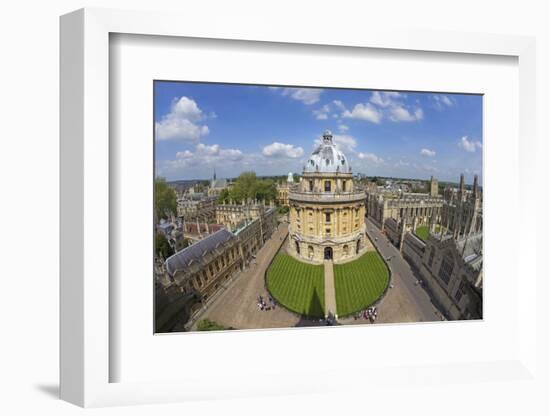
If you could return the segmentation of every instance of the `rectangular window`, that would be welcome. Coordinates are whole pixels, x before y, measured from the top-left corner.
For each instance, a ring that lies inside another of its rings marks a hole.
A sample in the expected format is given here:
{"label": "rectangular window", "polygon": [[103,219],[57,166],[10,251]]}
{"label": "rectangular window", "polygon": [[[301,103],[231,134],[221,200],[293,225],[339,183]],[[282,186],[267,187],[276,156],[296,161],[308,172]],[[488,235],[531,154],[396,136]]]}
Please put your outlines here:
{"label": "rectangular window", "polygon": [[455,294],[455,298],[456,302],[460,302],[460,301],[462,297],[465,293],[464,284],[463,282],[460,282],[460,284]]}
{"label": "rectangular window", "polygon": [[342,183],[342,189],[345,193],[346,189],[346,180],[343,180]]}
{"label": "rectangular window", "polygon": [[311,179],[309,182],[309,191],[312,192],[313,192],[313,182]]}
{"label": "rectangular window", "polygon": [[331,192],[331,181],[325,181],[324,186],[325,193],[326,192]]}
{"label": "rectangular window", "polygon": [[439,275],[440,279],[446,284],[448,284],[453,271],[454,265],[454,261],[451,254],[447,254],[444,258],[441,264],[438,275]]}
{"label": "rectangular window", "polygon": [[330,213],[326,213],[325,215],[326,217],[326,221],[327,223],[331,221],[331,215]]}

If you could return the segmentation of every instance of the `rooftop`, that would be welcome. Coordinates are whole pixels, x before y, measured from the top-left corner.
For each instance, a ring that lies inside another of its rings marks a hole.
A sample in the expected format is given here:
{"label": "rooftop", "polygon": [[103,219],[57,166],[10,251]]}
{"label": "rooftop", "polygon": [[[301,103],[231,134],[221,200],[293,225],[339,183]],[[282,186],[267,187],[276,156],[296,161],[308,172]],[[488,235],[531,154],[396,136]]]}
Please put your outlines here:
{"label": "rooftop", "polygon": [[233,234],[225,229],[222,229],[195,243],[169,257],[166,261],[166,271],[172,276],[179,270],[183,270],[188,267],[194,262],[198,262],[205,254],[214,250],[235,237]]}
{"label": "rooftop", "polygon": [[351,168],[346,157],[336,146],[332,141],[333,137],[332,133],[328,130],[326,130],[323,135],[322,143],[314,150],[304,167],[304,173],[314,173],[318,172],[323,173],[351,173]]}

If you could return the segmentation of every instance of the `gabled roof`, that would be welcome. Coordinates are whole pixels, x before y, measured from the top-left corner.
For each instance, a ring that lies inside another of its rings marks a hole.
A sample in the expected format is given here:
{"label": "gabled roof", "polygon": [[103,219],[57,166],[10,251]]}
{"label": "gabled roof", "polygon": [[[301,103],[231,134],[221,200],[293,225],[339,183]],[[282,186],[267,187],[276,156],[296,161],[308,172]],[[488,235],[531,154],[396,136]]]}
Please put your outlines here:
{"label": "gabled roof", "polygon": [[233,234],[225,229],[221,229],[196,243],[178,252],[167,259],[165,264],[167,272],[172,276],[179,270],[184,270],[192,264],[201,260],[204,255],[215,250],[222,245],[235,237]]}

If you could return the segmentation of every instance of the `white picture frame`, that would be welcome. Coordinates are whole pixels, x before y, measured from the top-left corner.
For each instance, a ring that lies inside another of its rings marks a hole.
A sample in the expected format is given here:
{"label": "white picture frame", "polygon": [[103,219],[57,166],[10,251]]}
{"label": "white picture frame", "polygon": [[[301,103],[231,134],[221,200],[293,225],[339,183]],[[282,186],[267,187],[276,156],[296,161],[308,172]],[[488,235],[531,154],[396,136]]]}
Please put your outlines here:
{"label": "white picture frame", "polygon": [[[447,372],[455,379],[476,382],[488,379],[526,380],[536,375],[536,321],[530,317],[536,316],[536,269],[529,246],[535,239],[535,230],[527,225],[529,215],[520,215],[518,221],[524,231],[518,240],[517,261],[525,272],[522,278],[524,284],[518,290],[514,319],[522,323],[518,327],[516,353],[504,360],[466,363],[442,362],[435,366],[418,363],[414,377],[410,378],[410,369],[365,367],[333,369],[329,372],[334,379],[350,381],[328,384],[318,378],[319,374],[296,371],[289,380],[290,373],[271,374],[268,382],[256,384],[255,379],[231,384],[231,379],[223,374],[217,375],[218,382],[214,383],[207,376],[180,381],[111,382],[110,364],[119,358],[110,347],[110,270],[109,252],[110,240],[110,171],[113,167],[109,155],[109,36],[114,33],[259,42],[395,50],[426,51],[443,54],[501,55],[517,58],[519,70],[519,155],[520,187],[517,191],[519,213],[527,213],[535,194],[529,179],[535,172],[535,126],[535,42],[533,38],[516,36],[460,33],[434,33],[417,31],[389,32],[367,27],[360,35],[342,25],[336,30],[326,31],[322,25],[310,25],[307,30],[291,27],[281,31],[277,23],[258,22],[242,23],[237,32],[232,22],[222,20],[211,26],[178,14],[96,9],[83,9],[61,17],[61,231],[61,337],[60,341],[61,377],[61,398],[81,406],[99,406],[180,401],[218,397],[245,397],[260,395],[340,391],[351,388],[356,380],[365,380],[364,369],[368,368],[371,379],[391,381],[390,375],[410,383],[444,379]],[[482,378],[471,376],[483,372]]]}

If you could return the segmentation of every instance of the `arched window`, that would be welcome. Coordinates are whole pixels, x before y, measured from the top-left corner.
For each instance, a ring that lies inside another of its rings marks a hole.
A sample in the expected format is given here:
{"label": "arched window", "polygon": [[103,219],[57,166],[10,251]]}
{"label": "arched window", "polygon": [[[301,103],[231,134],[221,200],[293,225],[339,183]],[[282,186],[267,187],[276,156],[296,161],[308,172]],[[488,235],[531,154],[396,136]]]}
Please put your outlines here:
{"label": "arched window", "polygon": [[344,191],[345,193],[346,189],[346,180],[343,180],[342,183],[342,191]]}
{"label": "arched window", "polygon": [[308,248],[308,256],[311,260],[313,258],[314,254],[314,250],[313,246],[309,245]]}
{"label": "arched window", "polygon": [[298,242],[299,241],[295,241],[296,252],[299,254],[300,254],[300,246]]}
{"label": "arched window", "polygon": [[447,284],[448,284],[453,271],[454,265],[454,259],[451,253],[452,252],[447,252],[444,257],[441,264],[438,275],[439,275],[440,279],[444,281],[446,285]]}
{"label": "arched window", "polygon": [[313,192],[314,184],[313,185],[313,180],[309,180],[309,191],[312,192]]}
{"label": "arched window", "polygon": [[344,255],[347,255],[345,256],[349,255],[349,247],[348,245],[344,245],[343,247],[343,251]]}

